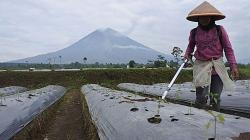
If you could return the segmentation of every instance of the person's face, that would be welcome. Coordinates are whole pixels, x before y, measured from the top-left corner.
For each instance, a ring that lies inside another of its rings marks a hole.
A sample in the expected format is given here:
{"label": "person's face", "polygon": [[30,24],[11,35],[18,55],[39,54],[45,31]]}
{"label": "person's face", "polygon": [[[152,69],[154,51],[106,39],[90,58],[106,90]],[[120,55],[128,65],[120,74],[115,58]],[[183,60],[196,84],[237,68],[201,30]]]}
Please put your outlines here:
{"label": "person's face", "polygon": [[199,17],[199,23],[204,26],[210,25],[209,24],[211,20],[211,18],[207,16],[203,16]]}

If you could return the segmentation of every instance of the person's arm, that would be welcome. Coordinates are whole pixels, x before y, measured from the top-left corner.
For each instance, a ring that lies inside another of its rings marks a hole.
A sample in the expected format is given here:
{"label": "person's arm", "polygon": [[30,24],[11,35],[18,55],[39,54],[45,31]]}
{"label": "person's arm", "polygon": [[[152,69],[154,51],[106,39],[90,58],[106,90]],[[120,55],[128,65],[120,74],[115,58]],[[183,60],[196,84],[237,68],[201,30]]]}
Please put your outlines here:
{"label": "person's arm", "polygon": [[195,38],[194,33],[195,35],[194,31],[195,33],[195,29],[194,29],[190,31],[189,39],[189,43],[185,53],[184,58],[186,58],[187,59],[192,57],[191,53],[192,54],[193,53],[195,46]]}
{"label": "person's arm", "polygon": [[235,80],[239,78],[239,74],[236,61],[233,49],[231,44],[229,40],[229,38],[226,31],[225,30],[223,26],[220,26],[221,32],[221,44],[223,47],[225,54],[226,57],[230,67],[231,73],[232,71],[232,76],[234,77],[231,77]]}

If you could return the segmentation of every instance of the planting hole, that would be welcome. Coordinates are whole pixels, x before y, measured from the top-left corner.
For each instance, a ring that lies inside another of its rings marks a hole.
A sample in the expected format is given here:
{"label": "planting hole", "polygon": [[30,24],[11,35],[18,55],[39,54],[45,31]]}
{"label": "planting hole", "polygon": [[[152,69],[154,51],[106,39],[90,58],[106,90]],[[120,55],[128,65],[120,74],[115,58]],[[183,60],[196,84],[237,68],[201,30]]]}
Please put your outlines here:
{"label": "planting hole", "polygon": [[135,112],[139,110],[138,108],[131,108],[130,111]]}
{"label": "planting hole", "polygon": [[196,92],[196,90],[192,90],[194,89],[190,90],[190,92]]}
{"label": "planting hole", "polygon": [[110,97],[110,99],[114,99],[116,97]]}
{"label": "planting hole", "polygon": [[191,113],[185,113],[187,114],[183,114],[186,115],[195,115]]}
{"label": "planting hole", "polygon": [[152,123],[157,124],[161,123],[161,120],[163,120],[159,117],[152,117],[147,119],[149,123]]}
{"label": "planting hole", "polygon": [[215,140],[215,138],[208,138],[208,140]]}
{"label": "planting hole", "polygon": [[180,119],[173,118],[172,117],[171,122],[178,121]]}
{"label": "planting hole", "polygon": [[160,115],[158,114],[156,115],[154,116],[156,117],[160,117]]}
{"label": "planting hole", "polygon": [[173,118],[175,116],[171,115],[170,114],[170,118]]}
{"label": "planting hole", "polygon": [[240,117],[235,117],[235,119],[240,119]]}
{"label": "planting hole", "polygon": [[145,111],[150,111],[147,109],[145,109]]}
{"label": "planting hole", "polygon": [[22,100],[16,99],[16,101],[20,102],[24,102]]}

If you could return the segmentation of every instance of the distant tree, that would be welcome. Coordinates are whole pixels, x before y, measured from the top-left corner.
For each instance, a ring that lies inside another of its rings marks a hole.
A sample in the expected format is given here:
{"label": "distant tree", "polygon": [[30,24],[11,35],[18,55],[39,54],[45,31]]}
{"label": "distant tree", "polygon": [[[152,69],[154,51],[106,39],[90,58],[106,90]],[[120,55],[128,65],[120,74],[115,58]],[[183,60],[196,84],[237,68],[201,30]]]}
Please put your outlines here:
{"label": "distant tree", "polygon": [[62,57],[61,54],[59,57],[60,63],[61,66],[61,61]]}
{"label": "distant tree", "polygon": [[158,68],[161,67],[166,67],[167,61],[166,59],[165,61],[165,57],[161,55],[158,55],[157,58],[158,59],[154,61],[154,67]]}
{"label": "distant tree", "polygon": [[84,64],[86,64],[87,58],[85,56],[83,59]]}
{"label": "distant tree", "polygon": [[161,55],[156,56],[159,57],[156,59],[163,61],[165,60],[165,57]]}
{"label": "distant tree", "polygon": [[134,68],[136,63],[135,62],[134,60],[130,60],[129,62],[129,66],[130,68]]}
{"label": "distant tree", "polygon": [[180,63],[178,62],[182,59],[181,56],[182,52],[183,54],[183,50],[182,50],[178,47],[173,47],[173,49],[171,53],[174,57],[178,65]]}
{"label": "distant tree", "polygon": [[176,67],[178,67],[178,63],[172,60],[169,62],[169,65],[171,68]]}
{"label": "distant tree", "polygon": [[95,64],[95,67],[99,67],[99,62],[95,62],[94,66]]}

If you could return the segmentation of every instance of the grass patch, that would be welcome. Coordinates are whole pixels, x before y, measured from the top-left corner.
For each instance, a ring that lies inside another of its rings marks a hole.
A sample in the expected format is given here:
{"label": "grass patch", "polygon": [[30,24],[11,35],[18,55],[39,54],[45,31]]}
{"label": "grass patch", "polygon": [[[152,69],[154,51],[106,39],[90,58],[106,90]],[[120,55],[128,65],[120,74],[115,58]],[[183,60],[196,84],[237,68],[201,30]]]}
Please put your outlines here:
{"label": "grass patch", "polygon": [[[54,84],[60,85],[66,87],[79,87],[85,83],[89,83],[102,84],[100,83],[118,84],[124,82],[131,82],[141,84],[151,84],[163,82],[169,82],[174,75],[176,71],[172,69],[104,69],[95,70],[73,71],[62,71],[40,72],[14,72],[10,71],[6,72],[0,72],[0,87],[4,87],[12,85],[17,85],[26,87],[32,89],[39,88],[51,84],[56,85]],[[191,81],[192,79],[192,71],[182,71],[176,82],[178,83],[182,82]]]}

